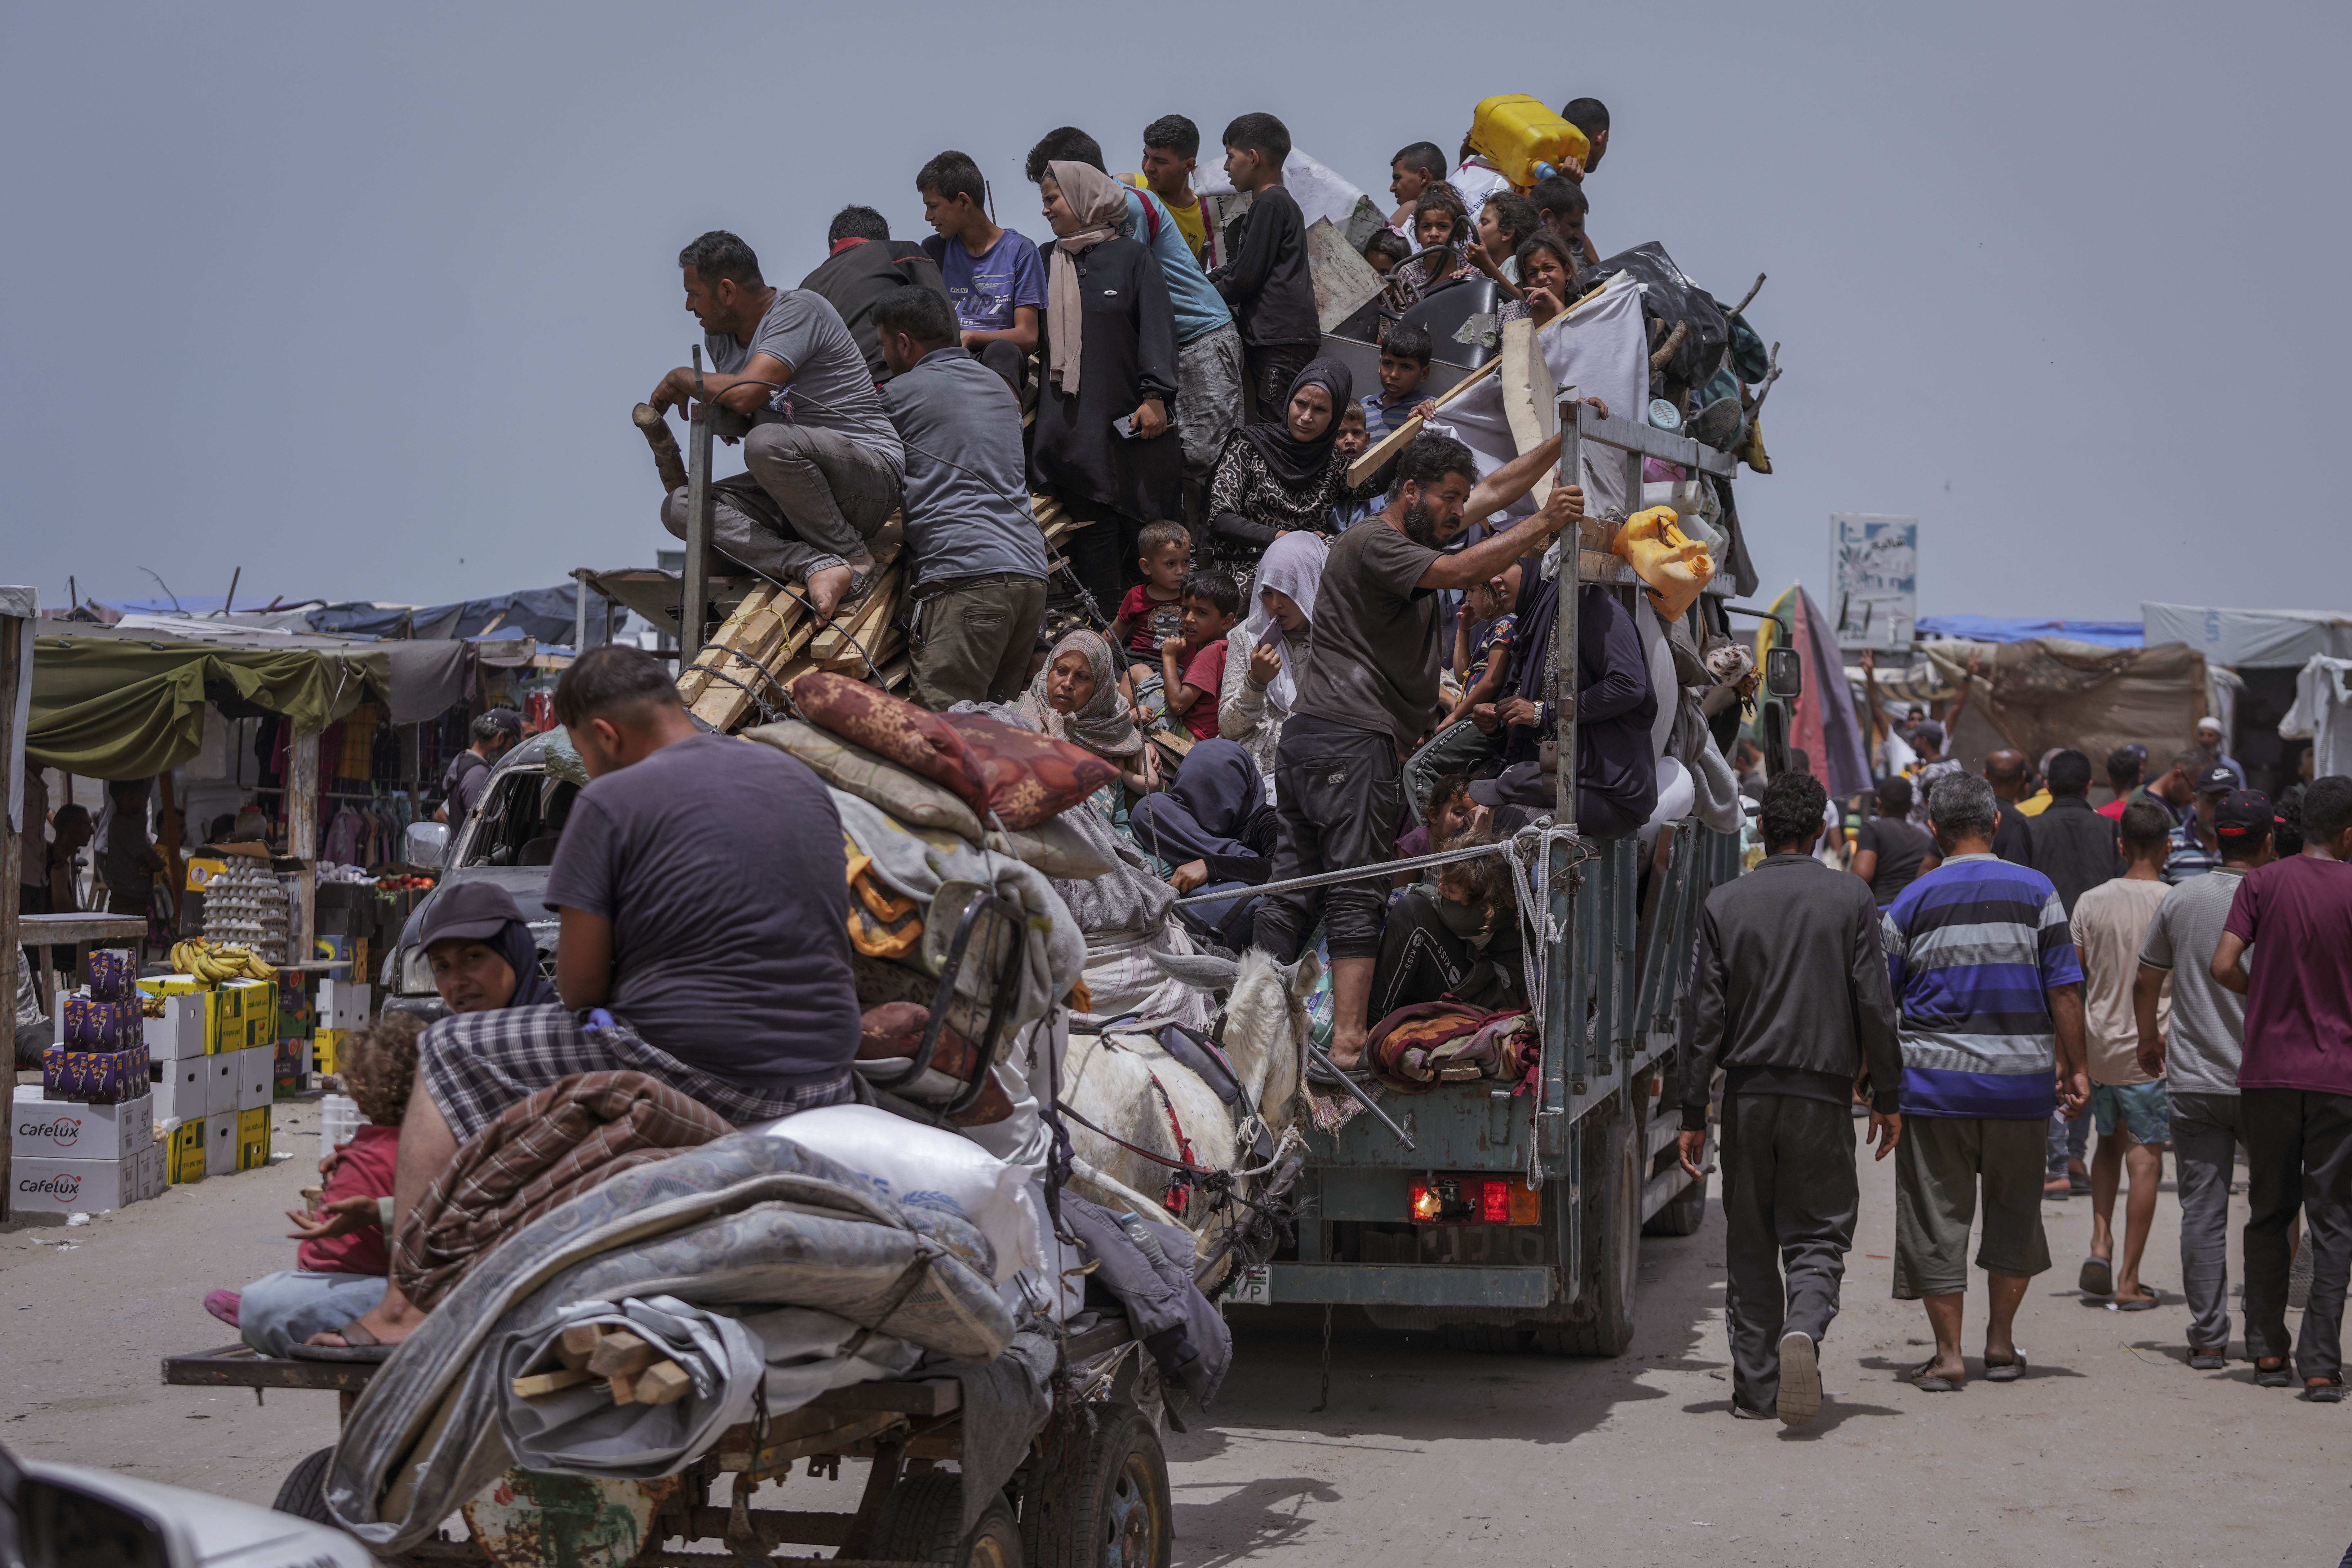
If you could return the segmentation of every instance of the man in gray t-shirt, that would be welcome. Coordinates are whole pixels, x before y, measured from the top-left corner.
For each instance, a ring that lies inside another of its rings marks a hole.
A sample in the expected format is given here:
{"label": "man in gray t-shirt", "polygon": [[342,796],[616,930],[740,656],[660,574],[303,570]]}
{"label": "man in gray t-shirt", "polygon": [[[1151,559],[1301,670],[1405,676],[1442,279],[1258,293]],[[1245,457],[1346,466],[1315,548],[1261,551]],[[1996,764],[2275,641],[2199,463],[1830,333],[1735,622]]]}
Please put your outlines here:
{"label": "man in gray t-shirt", "polygon": [[[688,308],[703,326],[713,369],[700,374],[704,395],[720,409],[719,434],[731,442],[740,431],[747,473],[714,484],[713,542],[727,556],[775,581],[801,581],[821,617],[865,598],[877,573],[866,542],[898,505],[904,451],[877,395],[873,376],[836,310],[819,294],[765,286],[753,251],[730,232],[712,230],[679,254]],[[691,404],[698,373],[682,366],[667,374],[647,400],[654,414]],[[686,537],[688,490],[671,489],[663,507],[663,522],[677,537]]]}
{"label": "man in gray t-shirt", "polygon": [[[2188,1338],[2190,1365],[2208,1370],[2221,1367],[2230,1331],[2225,1254],[2229,1194],[2236,1147],[2242,1143],[2238,1073],[2242,1058],[2245,999],[2214,981],[2210,968],[2243,874],[2273,859],[2273,807],[2262,794],[2235,792],[2216,804],[2214,826],[2223,861],[2209,874],[2185,879],[2167,892],[2144,936],[2134,994],[2142,1070],[2161,1075],[2168,1086],[2182,1213],[2180,1236],[2183,1289],[2193,1316]],[[2156,999],[2168,976],[2171,985],[2168,1040],[2158,1032]]]}

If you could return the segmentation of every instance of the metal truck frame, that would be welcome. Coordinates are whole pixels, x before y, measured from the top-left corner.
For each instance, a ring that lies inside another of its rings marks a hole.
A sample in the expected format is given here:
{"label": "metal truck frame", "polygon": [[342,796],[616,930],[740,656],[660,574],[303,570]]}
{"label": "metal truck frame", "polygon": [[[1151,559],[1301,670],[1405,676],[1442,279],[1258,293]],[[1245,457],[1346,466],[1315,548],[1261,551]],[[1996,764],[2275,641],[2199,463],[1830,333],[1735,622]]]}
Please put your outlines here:
{"label": "metal truck frame", "polygon": [[[1360,1305],[1381,1328],[1440,1330],[1465,1348],[1604,1355],[1622,1353],[1633,1333],[1640,1234],[1691,1235],[1704,1219],[1705,1184],[1685,1175],[1675,1155],[1679,1024],[1699,907],[1709,889],[1740,872],[1738,838],[1683,819],[1639,909],[1642,842],[1585,839],[1576,832],[1573,765],[1561,766],[1554,827],[1523,834],[1512,851],[1546,906],[1541,931],[1541,1059],[1532,1095],[1482,1079],[1381,1101],[1412,1141],[1410,1149],[1374,1115],[1357,1116],[1333,1135],[1312,1131],[1301,1182],[1297,1255],[1250,1272],[1233,1301]],[[1559,397],[1560,483],[1577,483],[1582,447],[1593,445],[1622,455],[1636,499],[1645,456],[1729,479],[1733,458],[1690,438],[1597,412],[1567,388]],[[1548,679],[1553,694],[1576,690],[1577,587],[1601,582],[1630,602],[1639,582],[1614,554],[1563,549],[1563,580]],[[1512,1223],[1486,1223],[1481,1205],[1460,1201],[1467,1184],[1508,1184]],[[1576,756],[1573,706],[1555,728],[1561,758]]]}

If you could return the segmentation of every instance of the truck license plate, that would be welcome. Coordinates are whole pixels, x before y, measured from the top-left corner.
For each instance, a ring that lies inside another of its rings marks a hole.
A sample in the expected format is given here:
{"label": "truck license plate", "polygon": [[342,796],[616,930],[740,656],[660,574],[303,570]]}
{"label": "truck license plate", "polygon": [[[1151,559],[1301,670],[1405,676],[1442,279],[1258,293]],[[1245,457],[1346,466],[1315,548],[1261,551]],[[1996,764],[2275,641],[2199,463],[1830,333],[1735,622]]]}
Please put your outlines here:
{"label": "truck license plate", "polygon": [[1273,1305],[1269,1268],[1264,1265],[1246,1271],[1228,1300],[1234,1304]]}

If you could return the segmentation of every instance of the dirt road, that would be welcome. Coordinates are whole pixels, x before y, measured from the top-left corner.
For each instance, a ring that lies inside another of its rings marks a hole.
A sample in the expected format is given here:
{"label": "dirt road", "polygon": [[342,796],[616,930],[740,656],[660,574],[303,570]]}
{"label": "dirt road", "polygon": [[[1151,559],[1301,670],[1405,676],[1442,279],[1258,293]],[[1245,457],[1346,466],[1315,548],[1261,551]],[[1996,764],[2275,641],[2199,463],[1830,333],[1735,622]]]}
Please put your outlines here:
{"label": "dirt road", "polygon": [[[1809,1429],[1730,1420],[1721,1323],[1721,1213],[1695,1238],[1643,1241],[1641,1332],[1621,1360],[1581,1362],[1447,1353],[1428,1336],[1383,1333],[1347,1310],[1335,1315],[1328,1406],[1318,1412],[1320,1310],[1236,1310],[1236,1369],[1211,1421],[1169,1439],[1181,1565],[1274,1561],[1291,1565],[1640,1563],[2134,1565],[2335,1564],[2352,1534],[2352,1406],[2315,1406],[2252,1384],[2246,1365],[2200,1374],[2183,1365],[2175,1199],[2165,1195],[2146,1274],[2166,1290],[2158,1310],[2117,1315],[2070,1289],[2089,1230],[2086,1199],[2044,1205],[2058,1268],[2034,1283],[2019,1330],[2034,1371],[2026,1382],[1928,1395],[1898,1380],[1927,1352],[1919,1309],[1890,1301],[1892,1167],[1868,1167],[1844,1311],[1823,1352],[1829,1408]],[[280,1166],[189,1186],[84,1226],[16,1221],[0,1232],[0,1339],[9,1376],[0,1403],[0,1442],[26,1456],[90,1464],[267,1503],[291,1465],[335,1434],[330,1398],[159,1386],[158,1357],[233,1339],[200,1308],[202,1292],[291,1264],[282,1219],[315,1152],[315,1110],[280,1107]],[[796,1479],[787,1507],[846,1506]],[[1972,1337],[1981,1327],[1981,1291],[1970,1302]]]}

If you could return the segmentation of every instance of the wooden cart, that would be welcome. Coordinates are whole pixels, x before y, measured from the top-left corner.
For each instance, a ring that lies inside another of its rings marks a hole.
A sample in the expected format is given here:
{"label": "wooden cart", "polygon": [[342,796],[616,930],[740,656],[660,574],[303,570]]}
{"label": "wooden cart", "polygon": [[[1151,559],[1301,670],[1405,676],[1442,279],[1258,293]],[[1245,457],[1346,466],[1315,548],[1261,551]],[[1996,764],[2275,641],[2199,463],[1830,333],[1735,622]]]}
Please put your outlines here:
{"label": "wooden cart", "polygon": [[[408,1564],[496,1564],[499,1568],[705,1568],[732,1563],[829,1563],[839,1567],[952,1563],[977,1568],[1017,1568],[1025,1562],[1062,1568],[1168,1568],[1172,1542],[1167,1472],[1154,1421],[1113,1388],[1130,1381],[1122,1363],[1139,1352],[1123,1320],[1072,1335],[1065,1357],[1073,1374],[1003,1496],[990,1500],[971,1531],[962,1531],[961,1475],[962,1428],[960,1385],[950,1381],[867,1383],[833,1390],[797,1410],[768,1419],[764,1433],[739,1425],[679,1475],[643,1483],[511,1469],[462,1508],[468,1540],[427,1542],[405,1553]],[[189,1386],[332,1391],[347,1415],[374,1365],[266,1358],[240,1344],[163,1361],[163,1383]],[[866,1481],[856,1512],[812,1511],[751,1506],[753,1489],[805,1464],[807,1474],[836,1474],[844,1458],[867,1462]],[[310,1455],[288,1475],[274,1507],[330,1524],[322,1494],[332,1447]],[[832,1558],[777,1552],[790,1545],[835,1548]],[[701,1544],[698,1551],[668,1550],[671,1541]]]}

